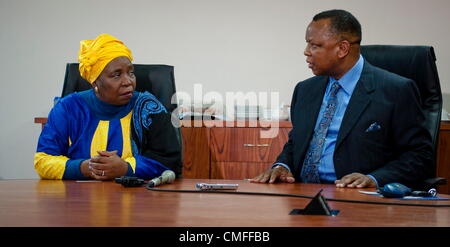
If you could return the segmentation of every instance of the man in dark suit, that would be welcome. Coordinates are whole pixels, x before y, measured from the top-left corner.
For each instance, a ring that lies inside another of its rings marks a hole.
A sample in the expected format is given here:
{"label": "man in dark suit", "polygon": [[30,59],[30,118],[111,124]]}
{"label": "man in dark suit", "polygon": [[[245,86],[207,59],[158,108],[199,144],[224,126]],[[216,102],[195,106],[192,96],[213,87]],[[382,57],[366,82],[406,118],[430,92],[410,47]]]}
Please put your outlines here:
{"label": "man in dark suit", "polygon": [[304,53],[309,67],[316,76],[298,83],[294,92],[291,105],[291,119],[293,127],[288,140],[272,168],[252,179],[251,182],[270,183],[277,181],[286,182],[335,183],[337,187],[346,187],[357,188],[382,186],[387,183],[398,182],[410,185],[422,180],[431,174],[430,164],[432,156],[431,137],[422,124],[424,119],[418,90],[412,80],[394,74],[371,65],[360,55],[361,27],[357,19],[349,12],[342,10],[330,10],[317,14],[307,28],[305,37],[307,44]]}

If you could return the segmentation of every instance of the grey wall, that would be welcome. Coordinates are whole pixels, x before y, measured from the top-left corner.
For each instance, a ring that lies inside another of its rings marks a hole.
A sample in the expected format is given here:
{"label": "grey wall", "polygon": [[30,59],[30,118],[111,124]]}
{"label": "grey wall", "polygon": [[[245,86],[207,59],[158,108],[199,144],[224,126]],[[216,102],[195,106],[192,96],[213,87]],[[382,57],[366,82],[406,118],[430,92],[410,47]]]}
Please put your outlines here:
{"label": "grey wall", "polygon": [[431,45],[435,47],[446,108],[450,110],[450,49],[449,18],[450,1],[444,0],[388,0],[366,1],[356,0],[298,1],[280,0],[276,1],[236,0],[221,1],[207,0],[130,0],[126,1],[108,0],[89,1],[85,0],[70,1],[56,0],[27,1],[21,0],[0,0],[0,51],[1,91],[0,114],[1,118],[0,139],[0,178],[37,178],[33,166],[33,157],[41,127],[34,123],[34,117],[47,115],[52,105],[53,98],[61,93],[66,62],[76,62],[80,39],[92,39],[102,33],[109,33],[124,41],[134,53],[135,63],[159,63],[175,65],[177,89],[192,94],[194,85],[200,83],[204,92],[213,91],[223,94],[227,92],[279,92],[280,100],[289,103],[294,85],[299,81],[313,75],[307,68],[303,54],[305,28],[315,13],[326,9],[339,8],[347,9],[359,19],[363,27],[363,44]]}

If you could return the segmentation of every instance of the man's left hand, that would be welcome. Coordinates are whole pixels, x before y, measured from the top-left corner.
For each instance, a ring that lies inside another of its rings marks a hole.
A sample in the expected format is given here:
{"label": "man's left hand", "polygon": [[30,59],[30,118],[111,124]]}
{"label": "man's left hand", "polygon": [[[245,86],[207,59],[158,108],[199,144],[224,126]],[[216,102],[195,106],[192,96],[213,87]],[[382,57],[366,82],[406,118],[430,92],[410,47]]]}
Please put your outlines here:
{"label": "man's left hand", "polygon": [[360,173],[352,173],[345,176],[340,179],[335,181],[335,182],[336,187],[345,188],[343,187],[354,188],[377,187],[376,186],[376,184],[374,180],[368,176],[365,175]]}

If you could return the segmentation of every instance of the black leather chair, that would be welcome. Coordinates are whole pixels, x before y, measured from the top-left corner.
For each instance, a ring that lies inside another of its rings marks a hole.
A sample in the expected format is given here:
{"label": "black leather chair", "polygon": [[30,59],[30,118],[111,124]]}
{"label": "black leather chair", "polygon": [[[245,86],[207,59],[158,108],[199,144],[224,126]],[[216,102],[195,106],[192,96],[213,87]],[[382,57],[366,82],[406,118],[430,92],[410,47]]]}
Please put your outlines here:
{"label": "black leather chair", "polygon": [[[433,154],[432,171],[436,172],[436,158],[442,107],[442,97],[440,83],[436,66],[436,58],[433,47],[429,46],[411,46],[389,45],[365,45],[361,47],[361,52],[364,58],[371,64],[397,74],[415,81],[419,90],[421,97],[423,109],[426,116],[425,126],[431,134],[434,151]],[[439,184],[445,184],[446,180],[442,178],[433,178],[433,177],[424,181],[424,184],[418,186],[426,190]]]}
{"label": "black leather chair", "polygon": [[[140,92],[147,91],[155,95],[171,114],[177,107],[177,103],[174,97],[174,104],[171,101],[176,92],[174,74],[174,67],[169,65],[160,65],[134,64],[134,71],[136,78],[136,91]],[[61,98],[71,93],[88,90],[92,88],[91,84],[85,80],[80,76],[78,63],[68,63],[66,66],[66,70],[63,88]],[[182,146],[181,128],[176,128],[180,147]],[[182,163],[176,172],[178,177],[181,177],[182,169]]]}

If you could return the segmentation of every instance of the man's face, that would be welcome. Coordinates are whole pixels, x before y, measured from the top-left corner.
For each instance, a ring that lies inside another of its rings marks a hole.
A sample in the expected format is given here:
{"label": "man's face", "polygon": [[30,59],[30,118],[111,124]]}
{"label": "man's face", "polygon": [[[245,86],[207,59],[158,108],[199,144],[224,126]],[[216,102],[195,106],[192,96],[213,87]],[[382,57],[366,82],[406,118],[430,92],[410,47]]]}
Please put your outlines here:
{"label": "man's face", "polygon": [[122,105],[127,104],[130,100],[133,94],[134,90],[136,86],[136,78],[134,74],[134,69],[133,65],[130,60],[126,57],[117,57],[107,64],[102,72],[98,78],[94,83],[98,88],[97,96],[103,101],[115,105]]}
{"label": "man's face", "polygon": [[304,51],[304,55],[306,56],[306,61],[309,67],[315,75],[320,75],[333,76],[337,72],[337,68],[340,62],[338,57],[339,49],[339,45],[338,45],[340,41],[337,36],[330,31],[330,19],[322,19],[317,21],[312,21],[307,28],[305,38],[307,45]]}

